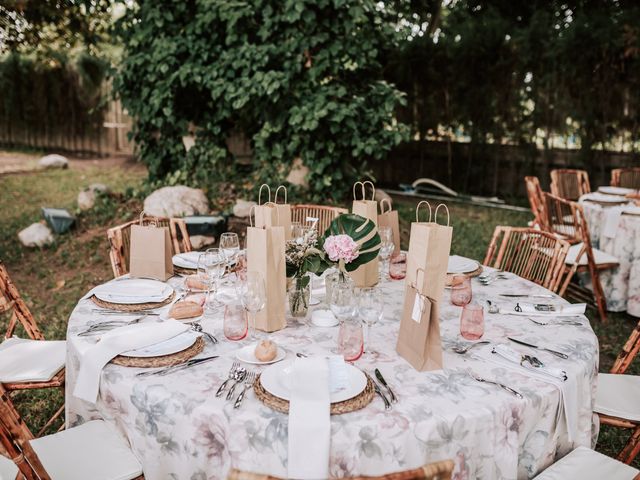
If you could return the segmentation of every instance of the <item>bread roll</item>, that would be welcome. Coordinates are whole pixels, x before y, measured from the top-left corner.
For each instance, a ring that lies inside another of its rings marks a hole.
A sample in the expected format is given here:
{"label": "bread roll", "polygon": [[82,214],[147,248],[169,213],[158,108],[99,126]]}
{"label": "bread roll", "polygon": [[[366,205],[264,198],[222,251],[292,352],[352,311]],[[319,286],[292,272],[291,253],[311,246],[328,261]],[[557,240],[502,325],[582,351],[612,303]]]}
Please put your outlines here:
{"label": "bread roll", "polygon": [[191,275],[186,277],[185,282],[185,286],[189,289],[201,290],[202,291],[207,290],[207,285],[202,281],[198,275]]}
{"label": "bread roll", "polygon": [[266,362],[270,361],[276,358],[277,354],[277,345],[273,342],[269,340],[261,340],[256,347],[255,352],[255,356],[259,361]]}
{"label": "bread roll", "polygon": [[179,320],[184,319],[199,317],[203,314],[203,307],[196,303],[191,301],[181,301],[175,303],[171,308],[169,312],[169,317]]}

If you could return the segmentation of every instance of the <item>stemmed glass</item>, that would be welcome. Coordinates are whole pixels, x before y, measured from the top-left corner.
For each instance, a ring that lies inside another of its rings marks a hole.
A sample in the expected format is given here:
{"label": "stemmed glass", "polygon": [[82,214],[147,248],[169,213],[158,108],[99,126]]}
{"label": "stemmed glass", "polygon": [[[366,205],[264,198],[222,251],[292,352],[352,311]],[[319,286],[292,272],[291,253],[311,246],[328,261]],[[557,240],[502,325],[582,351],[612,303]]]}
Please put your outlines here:
{"label": "stemmed glass", "polygon": [[[225,262],[224,255],[216,248],[212,248],[199,255],[198,260],[197,272],[202,282],[207,285],[207,292],[205,304],[205,310],[211,312],[215,310],[215,292],[217,289],[217,283],[219,279],[223,274],[225,269]],[[214,302],[209,301],[213,289]]]}
{"label": "stemmed glass", "polygon": [[379,252],[379,256],[382,262],[381,280],[389,280],[389,260],[395,248],[394,244],[393,233],[392,229],[389,227],[381,227],[377,230],[381,240],[381,244]]}
{"label": "stemmed glass", "polygon": [[[225,257],[228,269],[234,264],[237,258],[238,254],[240,250],[240,244],[239,239],[237,234],[232,232],[226,232],[221,235],[220,242],[219,246],[223,253]],[[229,285],[231,283],[228,279],[225,284]]]}
{"label": "stemmed glass", "polygon": [[246,279],[242,281],[238,281],[237,286],[238,294],[244,308],[249,313],[249,319],[250,339],[256,339],[256,315],[265,307],[266,301],[266,291],[263,276],[258,272],[246,272]]}
{"label": "stemmed glass", "polygon": [[358,297],[358,305],[357,307],[358,313],[363,322],[367,326],[366,333],[366,339],[364,343],[364,353],[367,355],[372,355],[376,353],[371,346],[371,327],[382,319],[384,310],[384,302],[380,291],[376,288],[362,288]]}

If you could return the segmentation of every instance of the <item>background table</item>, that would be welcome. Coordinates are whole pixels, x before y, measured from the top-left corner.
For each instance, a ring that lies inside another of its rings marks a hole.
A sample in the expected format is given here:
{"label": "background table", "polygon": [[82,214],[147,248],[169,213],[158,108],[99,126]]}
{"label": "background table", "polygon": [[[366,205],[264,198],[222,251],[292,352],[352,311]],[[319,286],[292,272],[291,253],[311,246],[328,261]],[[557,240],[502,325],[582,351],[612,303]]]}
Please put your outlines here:
{"label": "background table", "polygon": [[613,269],[601,270],[599,274],[607,304],[607,310],[614,312],[626,311],[632,316],[640,316],[640,216],[625,214],[621,215],[615,237],[611,238],[604,236],[605,212],[606,207],[590,202],[582,202],[589,229],[593,247],[615,256],[619,261],[619,266]]}
{"label": "background table", "polygon": [[[561,392],[551,384],[479,358],[491,347],[477,347],[465,355],[453,354],[451,347],[467,342],[459,336],[460,308],[450,305],[448,292],[444,294],[441,323],[445,370],[419,373],[394,352],[404,291],[403,282],[383,283],[386,306],[383,322],[373,327],[372,347],[379,352],[373,361],[362,359],[355,363],[366,371],[378,366],[400,399],[391,411],[385,411],[379,397],[361,411],[331,417],[331,474],[338,477],[359,474],[379,474],[416,467],[431,461],[454,458],[460,478],[509,479],[530,477],[553,462],[556,453],[565,454],[579,444],[590,447],[597,434],[597,421],[594,425],[592,410],[598,366],[598,341],[585,318],[583,326],[538,326],[523,317],[486,314],[485,339],[504,343],[507,334],[568,352],[571,360],[562,360],[544,352],[534,353],[545,362],[562,368],[577,379],[579,402],[578,436],[573,444],[568,441],[564,423],[556,424]],[[204,325],[222,340],[218,346],[208,345],[204,354],[220,353],[220,359],[170,376],[135,378],[140,369],[108,365],[102,375],[100,400],[93,406],[71,396],[78,370],[78,350],[87,339],[75,335],[91,317],[92,302],[82,299],[70,317],[68,332],[67,387],[67,422],[72,426],[99,417],[115,425],[129,440],[144,469],[145,479],[223,479],[230,467],[287,477],[287,415],[275,412],[249,394],[240,410],[233,410],[231,403],[213,396],[230,368],[238,344],[224,340],[220,317]],[[338,329],[311,327],[291,319],[287,328],[271,336],[290,352],[325,353],[335,347]],[[473,280],[474,299],[480,301],[506,292],[549,293],[541,288],[516,277],[485,287]],[[497,387],[472,380],[465,372],[468,367],[486,378],[497,378],[523,393],[523,401]],[[535,352],[510,344],[514,348],[530,354]]]}

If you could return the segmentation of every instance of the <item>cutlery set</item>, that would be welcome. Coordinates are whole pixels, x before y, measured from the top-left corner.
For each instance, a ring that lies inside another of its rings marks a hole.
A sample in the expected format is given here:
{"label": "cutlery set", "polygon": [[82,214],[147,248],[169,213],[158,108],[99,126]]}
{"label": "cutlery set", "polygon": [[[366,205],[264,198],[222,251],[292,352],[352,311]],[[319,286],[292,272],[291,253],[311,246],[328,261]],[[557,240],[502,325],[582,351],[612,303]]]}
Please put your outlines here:
{"label": "cutlery set", "polygon": [[207,357],[189,360],[183,363],[166,367],[163,367],[157,370],[141,372],[136,374],[137,377],[158,376],[163,376],[168,375],[175,372],[184,370],[200,364],[206,363],[215,359],[219,356],[210,356],[212,357]]}
{"label": "cutlery set", "polygon": [[493,283],[498,280],[508,279],[510,277],[502,270],[498,270],[496,271],[488,272],[480,275],[477,277],[481,284],[485,285],[489,285]]}
{"label": "cutlery set", "polygon": [[[392,404],[399,402],[395,394],[386,381],[383,376],[379,369],[375,368],[374,373],[376,379],[366,372],[364,372],[367,377],[371,380],[374,386],[375,393],[380,396],[383,401],[385,406],[385,410],[389,410],[392,408]],[[382,388],[383,386],[387,394],[386,395]],[[389,397],[386,397],[388,393]]]}
{"label": "cutlery set", "polygon": [[214,396],[218,397],[222,396],[231,381],[231,385],[225,397],[227,401],[231,401],[234,395],[235,389],[240,386],[242,389],[233,404],[234,409],[239,408],[245,396],[247,390],[252,387],[257,378],[257,373],[252,371],[248,371],[243,367],[241,367],[239,361],[234,361],[229,371],[227,379],[221,384]]}

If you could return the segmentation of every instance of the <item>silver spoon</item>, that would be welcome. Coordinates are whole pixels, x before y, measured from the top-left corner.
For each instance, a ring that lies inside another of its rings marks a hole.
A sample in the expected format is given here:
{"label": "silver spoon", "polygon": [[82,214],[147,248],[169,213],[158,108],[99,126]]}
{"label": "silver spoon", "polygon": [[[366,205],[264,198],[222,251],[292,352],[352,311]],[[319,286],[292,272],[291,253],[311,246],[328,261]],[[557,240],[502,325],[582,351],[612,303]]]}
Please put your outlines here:
{"label": "silver spoon", "polygon": [[553,325],[567,325],[580,326],[584,325],[581,322],[568,320],[564,320],[553,322],[542,322],[534,320],[533,318],[527,317],[529,320],[535,324],[542,326]]}
{"label": "silver spoon", "polygon": [[491,384],[498,386],[512,394],[516,396],[517,398],[521,399],[524,397],[519,392],[512,388],[499,382],[488,380],[484,378],[478,376],[473,372],[471,370],[467,370],[468,375],[475,380],[479,382]]}
{"label": "silver spoon", "polygon": [[482,341],[478,342],[472,343],[466,345],[462,347],[460,346],[456,346],[451,349],[456,353],[460,354],[464,354],[472,348],[478,345],[488,344],[491,342],[489,341]]}

